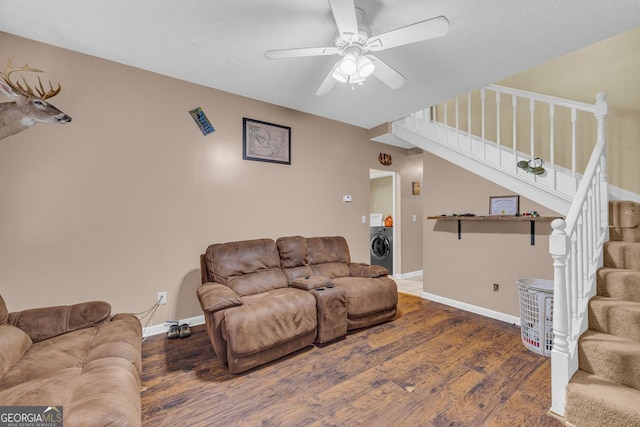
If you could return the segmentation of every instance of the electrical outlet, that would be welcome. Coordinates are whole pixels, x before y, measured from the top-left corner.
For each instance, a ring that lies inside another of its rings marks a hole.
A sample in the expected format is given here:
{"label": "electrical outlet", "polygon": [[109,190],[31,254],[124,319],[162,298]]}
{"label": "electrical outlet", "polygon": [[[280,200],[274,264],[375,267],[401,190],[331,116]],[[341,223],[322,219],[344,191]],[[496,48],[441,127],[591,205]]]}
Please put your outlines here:
{"label": "electrical outlet", "polygon": [[499,292],[499,284],[495,283],[493,285],[493,291],[495,292]]}
{"label": "electrical outlet", "polygon": [[157,295],[157,300],[160,306],[161,305],[165,305],[167,302],[167,292],[158,292]]}

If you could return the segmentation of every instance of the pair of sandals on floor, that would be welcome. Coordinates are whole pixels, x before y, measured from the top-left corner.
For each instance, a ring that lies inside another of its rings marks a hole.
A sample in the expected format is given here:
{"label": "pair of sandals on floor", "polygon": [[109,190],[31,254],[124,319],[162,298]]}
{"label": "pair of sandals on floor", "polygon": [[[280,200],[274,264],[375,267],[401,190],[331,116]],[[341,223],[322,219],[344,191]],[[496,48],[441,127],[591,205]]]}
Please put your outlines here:
{"label": "pair of sandals on floor", "polygon": [[191,331],[189,325],[185,323],[180,325],[178,321],[167,321],[167,323],[171,323],[169,330],[167,335],[169,339],[181,338],[185,338],[191,335]]}

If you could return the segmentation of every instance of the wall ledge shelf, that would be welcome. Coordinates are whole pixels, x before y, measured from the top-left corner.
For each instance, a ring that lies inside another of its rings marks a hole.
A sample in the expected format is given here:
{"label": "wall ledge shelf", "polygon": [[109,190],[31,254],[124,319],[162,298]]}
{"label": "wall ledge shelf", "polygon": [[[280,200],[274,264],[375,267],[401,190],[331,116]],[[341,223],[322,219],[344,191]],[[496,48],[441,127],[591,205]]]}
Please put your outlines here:
{"label": "wall ledge shelf", "polygon": [[530,216],[502,215],[480,216],[472,215],[474,216],[466,215],[443,215],[439,216],[428,216],[427,220],[448,221],[457,221],[458,227],[458,239],[461,240],[461,225],[462,221],[530,221],[530,244],[535,246],[535,222],[550,222],[556,219],[563,219],[559,216]]}

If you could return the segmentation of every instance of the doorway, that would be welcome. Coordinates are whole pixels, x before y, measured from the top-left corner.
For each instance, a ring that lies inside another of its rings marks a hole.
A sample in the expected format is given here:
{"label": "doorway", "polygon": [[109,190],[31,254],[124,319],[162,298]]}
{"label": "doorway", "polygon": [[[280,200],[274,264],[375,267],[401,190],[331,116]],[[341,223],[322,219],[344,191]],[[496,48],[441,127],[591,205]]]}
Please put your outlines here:
{"label": "doorway", "polygon": [[375,265],[381,265],[388,269],[390,274],[394,275],[396,252],[396,243],[395,234],[396,227],[385,226],[385,218],[391,217],[394,226],[398,226],[396,212],[396,176],[394,172],[370,169],[370,240],[369,244],[370,252],[370,264]]}

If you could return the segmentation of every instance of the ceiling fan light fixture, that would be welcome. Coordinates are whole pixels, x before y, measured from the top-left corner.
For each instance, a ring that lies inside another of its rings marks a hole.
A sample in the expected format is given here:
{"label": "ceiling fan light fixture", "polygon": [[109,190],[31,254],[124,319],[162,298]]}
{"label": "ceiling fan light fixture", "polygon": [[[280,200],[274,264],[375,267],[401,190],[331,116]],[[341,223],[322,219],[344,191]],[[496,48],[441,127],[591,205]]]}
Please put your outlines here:
{"label": "ceiling fan light fixture", "polygon": [[354,53],[348,52],[341,61],[339,67],[342,72],[347,75],[352,75],[357,71],[358,67],[357,63],[357,59]]}
{"label": "ceiling fan light fixture", "polygon": [[340,66],[342,62],[338,62],[334,68],[332,72],[332,77],[339,82],[344,83],[345,83],[349,80],[349,76],[342,71]]}
{"label": "ceiling fan light fixture", "polygon": [[353,84],[357,84],[362,85],[365,80],[365,78],[357,73],[355,73],[350,76],[349,77],[349,83],[353,85]]}
{"label": "ceiling fan light fixture", "polygon": [[363,79],[369,76],[373,73],[375,69],[375,65],[371,59],[365,55],[361,55],[358,59],[358,73]]}

